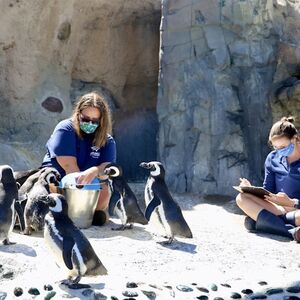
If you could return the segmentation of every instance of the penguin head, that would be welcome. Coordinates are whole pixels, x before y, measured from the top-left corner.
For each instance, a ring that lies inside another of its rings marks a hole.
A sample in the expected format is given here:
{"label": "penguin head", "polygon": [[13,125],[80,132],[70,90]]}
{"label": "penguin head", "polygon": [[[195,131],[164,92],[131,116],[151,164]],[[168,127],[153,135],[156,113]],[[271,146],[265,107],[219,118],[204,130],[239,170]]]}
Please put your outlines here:
{"label": "penguin head", "polygon": [[16,182],[13,173],[13,169],[8,165],[3,165],[0,167],[1,171],[0,178],[2,183],[5,184],[9,184],[14,183]]}
{"label": "penguin head", "polygon": [[60,213],[67,214],[68,209],[67,202],[64,196],[60,194],[56,193],[50,193],[50,194],[38,200],[45,202],[48,206],[50,211],[56,213]]}
{"label": "penguin head", "polygon": [[44,172],[40,175],[39,180],[43,182],[43,183],[48,185],[52,183],[53,184],[56,186],[58,186],[61,178],[60,174],[56,169],[51,167],[47,167]]}
{"label": "penguin head", "polygon": [[156,161],[152,161],[147,163],[145,162],[143,162],[139,165],[142,167],[150,170],[150,175],[153,177],[157,177],[164,178],[165,174],[165,170],[163,166],[160,162]]}
{"label": "penguin head", "polygon": [[111,163],[107,165],[104,170],[104,174],[109,176],[110,177],[117,177],[122,176],[123,171],[122,170],[121,166],[118,165],[114,163]]}

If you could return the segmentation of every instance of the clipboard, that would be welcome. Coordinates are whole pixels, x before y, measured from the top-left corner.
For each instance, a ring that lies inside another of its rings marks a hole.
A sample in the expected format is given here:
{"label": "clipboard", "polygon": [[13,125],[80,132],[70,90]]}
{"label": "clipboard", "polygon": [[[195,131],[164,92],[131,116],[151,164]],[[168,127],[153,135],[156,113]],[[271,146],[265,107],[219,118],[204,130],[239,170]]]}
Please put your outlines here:
{"label": "clipboard", "polygon": [[265,195],[269,195],[270,193],[269,191],[262,187],[254,186],[234,186],[232,187],[241,193],[249,193],[254,195],[260,198],[264,198]]}

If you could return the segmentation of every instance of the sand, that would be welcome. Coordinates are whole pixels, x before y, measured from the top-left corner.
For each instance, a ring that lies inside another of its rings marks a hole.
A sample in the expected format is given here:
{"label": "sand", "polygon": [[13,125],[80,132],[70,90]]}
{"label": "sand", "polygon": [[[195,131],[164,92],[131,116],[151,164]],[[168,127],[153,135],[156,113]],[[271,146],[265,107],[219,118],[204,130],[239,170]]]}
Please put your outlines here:
{"label": "sand", "polygon": [[[11,240],[17,244],[8,246],[0,245],[0,291],[7,294],[6,299],[43,299],[48,292],[43,289],[45,284],[52,285],[56,293],[54,299],[74,298],[79,299],[104,299],[99,293],[110,299],[127,299],[121,294],[125,291],[138,292],[136,299],[155,299],[151,295],[156,295],[156,299],[194,299],[205,294],[211,299],[218,297],[229,300],[233,291],[242,295],[241,290],[248,288],[257,293],[262,293],[271,288],[285,288],[299,283],[300,245],[287,239],[271,235],[248,233],[243,226],[244,217],[232,198],[218,196],[206,198],[195,195],[183,194],[185,195],[173,195],[181,207],[185,218],[195,236],[191,239],[178,238],[170,246],[159,243],[165,239],[159,235],[156,227],[151,225],[135,225],[132,230],[114,231],[110,228],[119,226],[120,222],[117,218],[113,218],[103,227],[92,227],[82,230],[88,238],[100,259],[110,273],[106,276],[82,278],[81,283],[91,284],[91,290],[70,290],[58,283],[67,277],[65,271],[57,265],[45,244],[42,233],[35,233],[31,236],[24,236],[15,231],[11,235]],[[134,184],[133,188],[140,199],[142,198],[142,184]],[[14,298],[14,287],[20,287],[24,290],[22,296]],[[31,296],[27,291],[32,287],[38,288],[40,296]],[[283,299],[283,295],[293,295],[286,292],[269,296],[269,299]],[[137,283],[138,288],[125,288],[128,282]],[[193,290],[186,292],[180,291],[180,285],[186,286]],[[200,291],[201,286],[207,288],[209,293]],[[262,286],[260,281],[266,281],[268,285]],[[214,286],[211,284],[216,284],[217,290],[213,292]],[[148,298],[143,292],[148,292]]]}

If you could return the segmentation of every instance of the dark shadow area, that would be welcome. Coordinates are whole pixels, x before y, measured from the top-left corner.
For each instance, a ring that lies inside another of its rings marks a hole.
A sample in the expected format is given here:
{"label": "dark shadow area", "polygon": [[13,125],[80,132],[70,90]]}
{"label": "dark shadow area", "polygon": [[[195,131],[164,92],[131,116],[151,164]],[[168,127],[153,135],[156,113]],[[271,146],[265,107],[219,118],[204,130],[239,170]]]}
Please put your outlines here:
{"label": "dark shadow area", "polygon": [[27,245],[23,244],[14,244],[12,245],[5,246],[3,245],[0,246],[0,252],[11,253],[21,253],[27,256],[34,257],[38,256],[37,255],[36,251],[31,247]]}
{"label": "dark shadow area", "polygon": [[189,243],[183,242],[176,240],[174,240],[171,244],[167,244],[163,241],[157,242],[157,243],[165,248],[172,250],[174,250],[191,253],[191,254],[195,254],[197,253],[196,249],[197,245]]}

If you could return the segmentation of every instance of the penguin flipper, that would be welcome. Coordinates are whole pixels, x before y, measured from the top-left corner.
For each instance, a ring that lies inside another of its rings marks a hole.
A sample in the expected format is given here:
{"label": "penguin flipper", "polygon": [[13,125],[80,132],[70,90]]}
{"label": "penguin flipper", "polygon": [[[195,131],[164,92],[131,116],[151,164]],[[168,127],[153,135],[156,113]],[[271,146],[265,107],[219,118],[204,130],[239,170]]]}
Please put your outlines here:
{"label": "penguin flipper", "polygon": [[154,194],[153,198],[149,204],[148,205],[145,211],[145,217],[149,222],[150,218],[150,217],[152,213],[157,206],[161,204],[161,202],[159,198]]}
{"label": "penguin flipper", "polygon": [[108,209],[110,217],[111,216],[113,216],[115,207],[118,202],[119,201],[121,197],[120,193],[119,193],[115,191],[113,191],[113,192],[110,199],[109,204],[109,209]]}
{"label": "penguin flipper", "polygon": [[72,257],[72,250],[75,243],[74,239],[71,237],[64,237],[63,242],[63,252],[62,250],[63,258],[64,262],[68,269],[72,270],[73,269],[73,265],[71,257]]}

